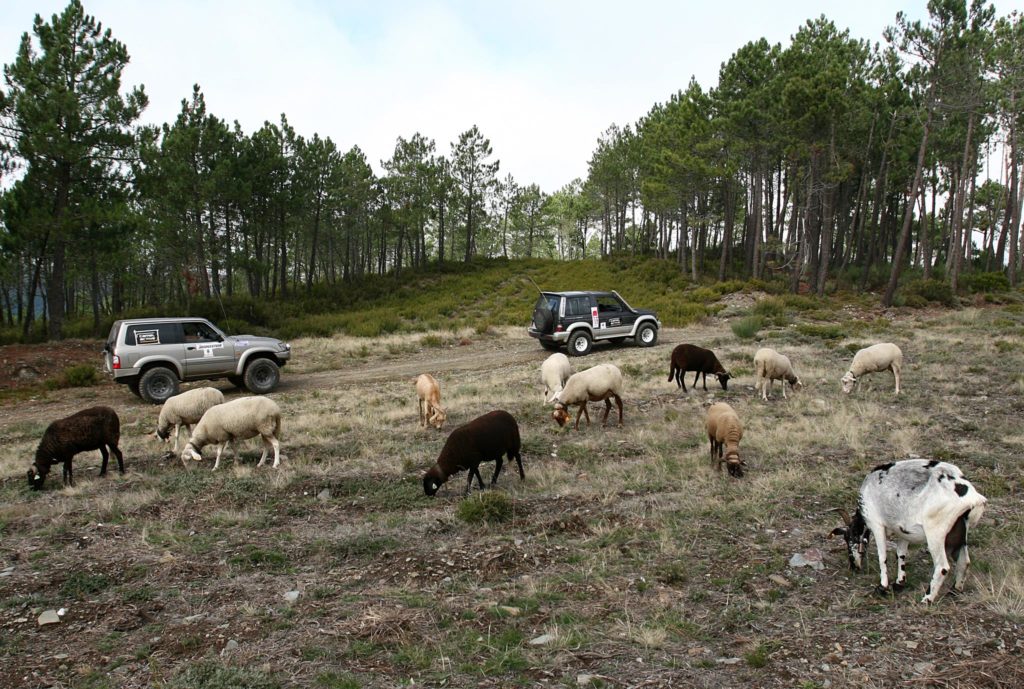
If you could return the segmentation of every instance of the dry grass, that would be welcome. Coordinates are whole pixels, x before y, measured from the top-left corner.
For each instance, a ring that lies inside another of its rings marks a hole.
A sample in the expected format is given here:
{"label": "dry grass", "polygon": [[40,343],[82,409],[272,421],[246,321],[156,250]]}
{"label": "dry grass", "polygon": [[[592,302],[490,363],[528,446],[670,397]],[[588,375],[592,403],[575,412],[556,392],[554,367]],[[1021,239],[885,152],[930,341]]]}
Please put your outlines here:
{"label": "dry grass", "polygon": [[[992,339],[1016,337],[1017,315],[996,308],[900,315],[885,331],[829,340],[808,337],[787,326],[761,330],[766,343],[791,357],[806,387],[783,401],[778,385],[767,404],[754,397],[751,356],[757,345],[735,339],[725,321],[665,333],[659,348],[601,347],[575,367],[615,362],[626,374],[625,427],[600,428],[600,405],[591,405],[592,426],[576,431],[557,429],[541,399],[537,368],[545,355],[517,330],[394,336],[377,340],[298,340],[290,384],[274,395],[285,412],[282,468],[255,470],[260,444],[249,441],[213,475],[211,459],[184,467],[148,438],[156,409],[120,402],[129,475],[97,478],[98,452],[76,459],[76,488],[59,488],[59,468],[42,494],[25,491],[23,471],[49,416],[45,404],[9,411],[0,458],[0,565],[15,568],[0,584],[0,668],[0,686],[144,686],[170,682],[192,663],[236,640],[240,649],[219,659],[226,666],[270,663],[266,672],[290,686],[393,686],[400,683],[457,686],[575,686],[577,674],[591,674],[609,686],[884,686],[940,680],[945,670],[968,663],[1008,678],[1022,675],[1019,626],[1024,618],[1020,393],[1024,349],[988,346]],[[876,463],[920,455],[957,462],[990,500],[990,511],[973,537],[967,595],[924,610],[916,602],[932,571],[927,552],[911,550],[909,591],[889,601],[871,596],[878,570],[851,575],[841,548],[824,536],[838,522],[832,507],[851,509],[861,477]],[[423,497],[419,475],[435,460],[449,429],[493,408],[507,408],[521,423],[527,481],[505,466],[498,487],[512,502],[512,517],[501,524],[467,525],[455,517],[465,479],[459,474],[433,500]],[[727,400],[743,419],[747,476],[738,481],[711,469],[702,412],[710,400]],[[907,356],[903,396],[893,396],[891,375],[881,374],[853,396],[842,396],[838,381],[858,344],[895,340]],[[666,381],[668,353],[683,340],[713,347],[738,376],[725,392],[714,382],[685,394]],[[420,429],[409,370],[421,364],[439,379],[450,422],[442,432]],[[16,622],[50,606],[71,610],[58,628]],[[824,552],[825,570],[790,568],[789,557],[814,547]],[[978,675],[962,677],[961,686],[1003,686]],[[91,672],[119,672],[111,683],[80,679]],[[29,651],[40,647],[69,655],[61,663]],[[973,355],[968,364],[950,355],[965,348]],[[302,592],[291,606],[281,596],[289,589]],[[548,633],[545,645],[527,642]]]}

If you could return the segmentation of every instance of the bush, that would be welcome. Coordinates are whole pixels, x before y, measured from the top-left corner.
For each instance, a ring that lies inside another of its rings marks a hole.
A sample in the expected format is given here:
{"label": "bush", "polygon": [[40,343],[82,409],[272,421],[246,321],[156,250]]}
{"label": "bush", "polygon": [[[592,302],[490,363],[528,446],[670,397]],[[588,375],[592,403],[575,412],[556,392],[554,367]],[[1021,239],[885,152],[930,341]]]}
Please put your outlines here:
{"label": "bush", "polygon": [[831,324],[801,323],[796,326],[796,330],[800,333],[806,336],[829,340],[836,339],[841,339],[847,335],[846,331],[841,325]]}
{"label": "bush", "polygon": [[47,381],[47,387],[51,389],[78,387],[89,387],[97,384],[98,380],[98,376],[96,368],[88,364],[80,364],[69,367],[64,370],[59,378]]}
{"label": "bush", "polygon": [[790,320],[787,314],[785,302],[781,299],[777,297],[767,297],[757,302],[752,309],[752,314],[762,316],[768,324],[779,326],[785,326]]}
{"label": "bush", "polygon": [[279,681],[258,670],[230,667],[213,660],[204,660],[197,663],[189,663],[184,671],[177,675],[169,684],[170,689],[279,689],[282,685]]}
{"label": "bush", "polygon": [[905,298],[915,295],[929,302],[934,302],[949,306],[955,306],[955,297],[949,284],[941,280],[929,279],[928,280],[920,279],[909,282],[903,289],[904,297]]}
{"label": "bush", "polygon": [[497,523],[506,521],[512,517],[514,509],[513,501],[507,494],[493,490],[478,493],[473,496],[462,501],[456,511],[456,516],[465,523],[474,524],[483,522],[490,523]]}
{"label": "bush", "polygon": [[734,335],[741,339],[753,339],[757,334],[763,325],[763,317],[756,315],[751,315],[732,322],[730,326]]}
{"label": "bush", "polygon": [[1009,291],[1010,287],[1007,277],[1002,272],[987,272],[983,273],[971,273],[960,276],[960,284],[963,288],[972,293],[989,292],[1004,292]]}

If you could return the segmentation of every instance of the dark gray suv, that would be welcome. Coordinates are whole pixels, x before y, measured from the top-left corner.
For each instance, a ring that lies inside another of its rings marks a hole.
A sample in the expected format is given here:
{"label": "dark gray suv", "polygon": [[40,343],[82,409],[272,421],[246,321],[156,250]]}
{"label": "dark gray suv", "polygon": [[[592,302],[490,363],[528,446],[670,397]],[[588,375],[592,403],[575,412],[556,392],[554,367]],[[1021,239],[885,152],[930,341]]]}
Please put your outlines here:
{"label": "dark gray suv", "polygon": [[280,378],[280,370],[291,358],[290,345],[274,338],[245,335],[229,336],[202,317],[132,319],[115,321],[103,349],[105,370],[112,375],[115,382],[128,385],[132,392],[149,403],[162,403],[178,392],[180,381],[226,378],[238,387],[243,387],[256,394],[266,394],[276,387]]}
{"label": "dark gray suv", "polygon": [[529,335],[539,340],[544,349],[556,350],[565,345],[570,355],[581,356],[588,354],[596,341],[621,342],[631,338],[638,346],[649,347],[657,343],[660,322],[654,311],[632,308],[617,292],[573,291],[569,292],[542,292],[535,306]]}

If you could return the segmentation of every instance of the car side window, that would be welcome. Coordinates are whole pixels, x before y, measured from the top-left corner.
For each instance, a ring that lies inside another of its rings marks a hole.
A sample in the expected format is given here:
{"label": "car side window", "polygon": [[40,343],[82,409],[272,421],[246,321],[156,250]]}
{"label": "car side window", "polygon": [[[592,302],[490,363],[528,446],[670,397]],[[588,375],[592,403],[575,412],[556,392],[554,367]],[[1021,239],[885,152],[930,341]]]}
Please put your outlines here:
{"label": "car side window", "polygon": [[182,324],[185,342],[215,342],[220,341],[219,336],[208,326],[204,323],[198,322],[187,322]]}
{"label": "car side window", "polygon": [[567,298],[567,304],[566,315],[571,317],[588,316],[590,315],[590,310],[589,297],[582,296]]}
{"label": "car side window", "polygon": [[126,328],[124,344],[128,346],[139,346],[177,344],[183,343],[181,327],[176,323],[160,323],[158,324],[145,324],[133,325]]}
{"label": "car side window", "polygon": [[596,298],[598,309],[600,313],[615,312],[623,311],[625,309],[620,302],[612,296],[601,296]]}

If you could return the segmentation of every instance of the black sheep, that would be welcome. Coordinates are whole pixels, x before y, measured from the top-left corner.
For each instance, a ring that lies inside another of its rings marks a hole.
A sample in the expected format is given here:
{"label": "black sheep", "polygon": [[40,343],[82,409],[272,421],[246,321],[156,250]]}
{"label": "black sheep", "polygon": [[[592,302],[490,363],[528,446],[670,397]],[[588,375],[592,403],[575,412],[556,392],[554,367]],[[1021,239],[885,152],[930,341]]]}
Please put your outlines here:
{"label": "black sheep", "polygon": [[707,392],[706,381],[706,375],[710,373],[717,376],[723,390],[727,390],[727,381],[732,377],[724,368],[712,351],[690,344],[680,344],[671,353],[670,370],[668,382],[674,381],[687,393],[684,377],[685,372],[696,371],[693,384],[695,388],[698,377],[703,376],[703,389]]}
{"label": "black sheep", "polygon": [[37,449],[35,459],[27,474],[30,488],[40,490],[52,465],[63,462],[63,485],[74,485],[72,471],[72,457],[81,452],[99,449],[102,455],[101,476],[106,474],[108,459],[108,447],[115,455],[120,473],[124,473],[123,455],[119,449],[120,427],[119,417],[113,409],[105,406],[99,406],[86,409],[67,417],[52,422],[45,431]]}
{"label": "black sheep", "polygon": [[521,479],[525,478],[520,452],[521,444],[518,426],[513,416],[506,411],[496,409],[452,430],[446,441],[435,465],[427,471],[423,479],[424,492],[428,496],[433,496],[447,479],[460,471],[469,470],[465,494],[469,495],[474,475],[482,490],[484,486],[478,467],[481,462],[495,461],[495,468],[490,485],[495,486],[503,464],[503,455],[507,454],[508,460],[516,459]]}

